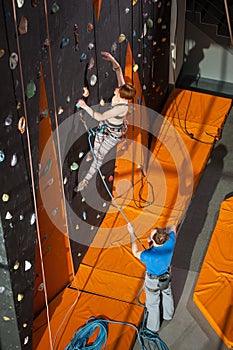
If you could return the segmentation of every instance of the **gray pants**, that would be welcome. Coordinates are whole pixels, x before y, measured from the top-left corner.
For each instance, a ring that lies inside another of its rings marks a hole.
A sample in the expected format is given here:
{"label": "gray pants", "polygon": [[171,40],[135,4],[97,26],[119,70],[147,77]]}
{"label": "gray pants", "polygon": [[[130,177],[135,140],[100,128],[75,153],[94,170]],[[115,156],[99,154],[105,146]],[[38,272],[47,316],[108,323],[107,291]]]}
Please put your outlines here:
{"label": "gray pants", "polygon": [[173,316],[174,310],[174,304],[171,287],[171,282],[166,290],[159,291],[153,292],[147,289],[147,288],[154,290],[158,288],[158,279],[151,279],[146,273],[145,283],[146,303],[146,307],[148,312],[147,323],[146,325],[148,329],[154,332],[158,331],[160,327],[160,297],[162,293],[162,298],[163,320],[171,320]]}
{"label": "gray pants", "polygon": [[[102,133],[97,133],[95,137],[94,146],[94,152],[95,158],[92,163],[89,170],[84,179],[88,181],[90,181],[97,171],[101,166],[103,164],[104,158],[110,150],[114,147],[121,141],[121,137],[122,133],[120,132],[112,132],[111,135],[107,135]],[[114,136],[116,137],[118,138],[114,138]]]}

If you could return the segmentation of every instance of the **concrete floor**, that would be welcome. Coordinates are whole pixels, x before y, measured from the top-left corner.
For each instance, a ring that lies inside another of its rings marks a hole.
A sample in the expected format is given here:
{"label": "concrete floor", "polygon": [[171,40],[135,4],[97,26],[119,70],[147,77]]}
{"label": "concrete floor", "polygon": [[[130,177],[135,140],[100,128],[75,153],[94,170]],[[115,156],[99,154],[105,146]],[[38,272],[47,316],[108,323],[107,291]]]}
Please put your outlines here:
{"label": "concrete floor", "polygon": [[[172,285],[175,303],[175,312],[173,320],[166,324],[162,324],[159,334],[160,338],[166,343],[170,350],[223,350],[227,349],[203,315],[192,300],[193,292],[210,239],[218,217],[220,205],[226,195],[233,192],[233,108],[232,108],[225,124],[221,140],[217,142],[213,150],[202,177],[191,203],[185,219],[179,231],[173,259],[173,283]],[[136,340],[133,350],[141,350],[140,344]]]}

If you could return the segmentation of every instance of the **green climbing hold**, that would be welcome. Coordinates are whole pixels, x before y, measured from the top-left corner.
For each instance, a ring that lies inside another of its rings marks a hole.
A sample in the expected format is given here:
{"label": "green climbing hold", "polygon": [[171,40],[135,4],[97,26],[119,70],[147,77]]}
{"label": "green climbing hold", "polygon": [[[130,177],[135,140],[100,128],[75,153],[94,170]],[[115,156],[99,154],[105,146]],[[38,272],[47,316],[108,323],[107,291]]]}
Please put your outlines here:
{"label": "green climbing hold", "polygon": [[73,162],[70,167],[71,170],[74,171],[78,169],[79,165],[75,162]]}
{"label": "green climbing hold", "polygon": [[27,85],[26,89],[26,93],[25,93],[28,99],[32,98],[35,94],[36,90],[36,86],[34,82],[35,81],[30,80],[28,84]]}
{"label": "green climbing hold", "polygon": [[147,24],[148,28],[153,28],[153,21],[150,17],[147,21]]}
{"label": "green climbing hold", "polygon": [[55,1],[52,5],[51,10],[52,13],[55,14],[59,11],[60,7],[59,6]]}
{"label": "green climbing hold", "polygon": [[52,159],[49,159],[44,169],[41,174],[41,177],[45,176],[49,171],[51,168],[52,163]]}
{"label": "green climbing hold", "polygon": [[42,117],[44,118],[48,116],[48,110],[46,109],[44,109],[41,114],[41,118]]}

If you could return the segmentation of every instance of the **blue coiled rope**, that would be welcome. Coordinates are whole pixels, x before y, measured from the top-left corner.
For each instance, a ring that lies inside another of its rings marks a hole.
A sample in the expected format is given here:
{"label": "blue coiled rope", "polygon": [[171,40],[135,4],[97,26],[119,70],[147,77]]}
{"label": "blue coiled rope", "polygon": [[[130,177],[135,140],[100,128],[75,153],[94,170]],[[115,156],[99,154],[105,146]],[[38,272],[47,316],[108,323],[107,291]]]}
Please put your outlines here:
{"label": "blue coiled rope", "polygon": [[[158,334],[144,328],[140,332],[135,325],[131,323],[112,320],[106,319],[98,319],[92,318],[87,324],[82,327],[75,333],[71,342],[67,346],[64,350],[101,350],[105,348],[107,339],[108,331],[108,323],[116,324],[125,325],[133,327],[136,331],[138,339],[140,345],[142,350],[169,350],[166,344],[159,338]],[[93,335],[97,328],[99,328],[99,332],[94,342],[88,344],[89,338]],[[145,317],[142,323],[144,324]]]}
{"label": "blue coiled rope", "polygon": [[[107,340],[108,326],[107,322],[106,320],[98,319],[94,319],[86,324],[75,333],[72,340],[69,345],[64,349],[67,350],[83,350],[87,349],[92,350],[101,350],[105,345]],[[97,328],[99,328],[99,332],[94,343],[87,345],[88,341],[91,336],[95,332]]]}

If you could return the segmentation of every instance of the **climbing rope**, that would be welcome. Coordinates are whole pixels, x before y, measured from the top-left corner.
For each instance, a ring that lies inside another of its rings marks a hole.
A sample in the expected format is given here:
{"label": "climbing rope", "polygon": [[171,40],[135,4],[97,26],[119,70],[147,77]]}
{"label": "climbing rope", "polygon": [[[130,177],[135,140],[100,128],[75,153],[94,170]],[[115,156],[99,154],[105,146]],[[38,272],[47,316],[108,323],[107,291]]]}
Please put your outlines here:
{"label": "climbing rope", "polygon": [[[108,332],[108,324],[113,324],[124,325],[132,327],[136,330],[138,341],[142,350],[169,350],[167,346],[157,333],[152,332],[144,327],[146,313],[146,309],[144,309],[144,316],[142,325],[142,329],[139,331],[137,327],[132,323],[107,319],[96,318],[92,318],[82,327],[77,330],[73,337],[72,341],[66,346],[65,350],[100,350],[105,348],[107,340]],[[97,331],[95,330],[99,330],[95,340],[90,343],[89,338]]]}

